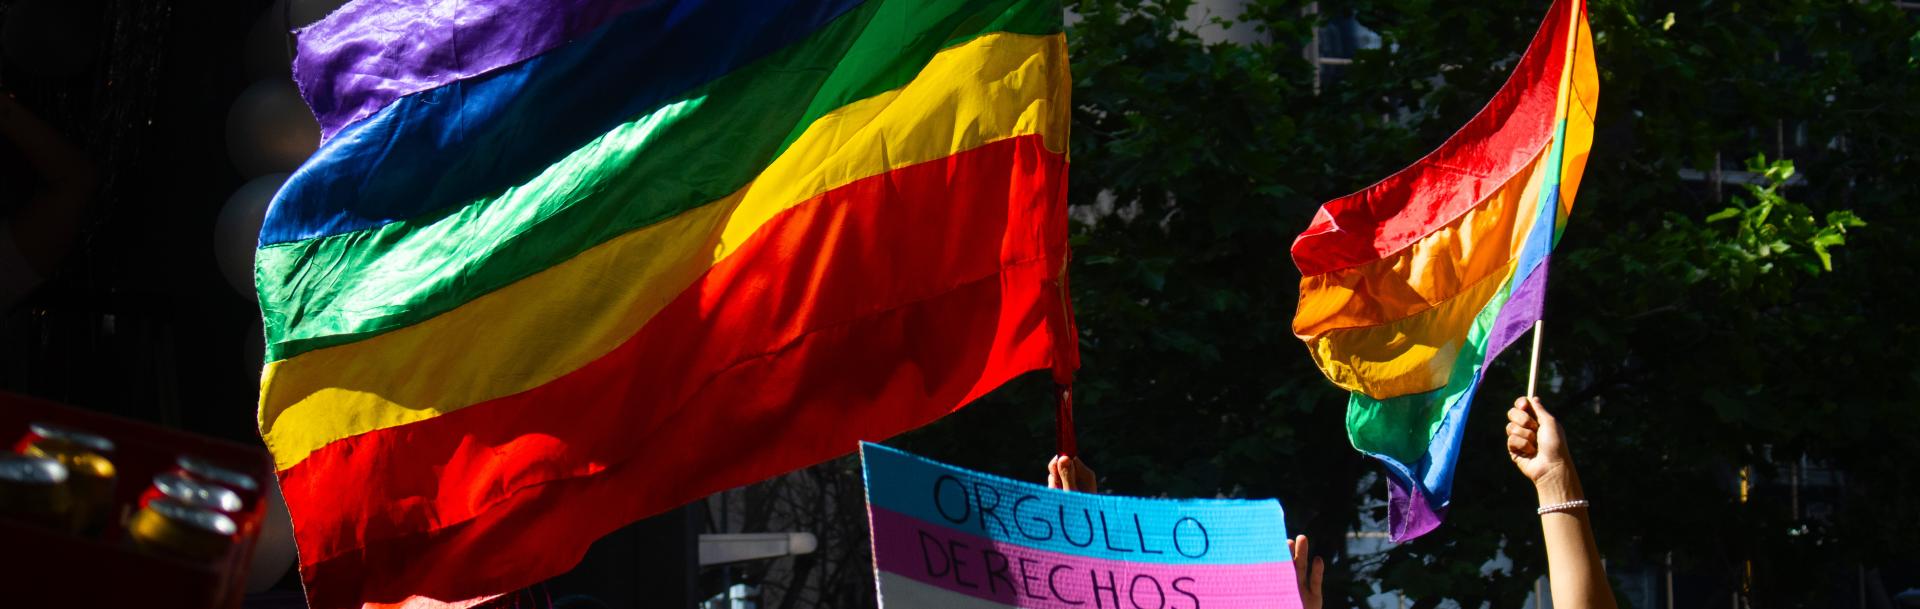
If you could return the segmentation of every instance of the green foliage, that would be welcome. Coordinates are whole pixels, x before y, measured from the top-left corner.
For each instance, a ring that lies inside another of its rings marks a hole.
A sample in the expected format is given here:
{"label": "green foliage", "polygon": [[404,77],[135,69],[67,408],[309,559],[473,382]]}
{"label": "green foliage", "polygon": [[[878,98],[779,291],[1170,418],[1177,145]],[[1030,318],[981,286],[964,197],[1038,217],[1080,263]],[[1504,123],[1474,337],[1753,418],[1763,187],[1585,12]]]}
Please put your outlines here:
{"label": "green foliage", "polygon": [[1683,216],[1671,215],[1667,229],[1703,245],[1696,257],[1701,263],[1692,273],[1699,280],[1718,279],[1730,290],[1753,292],[1775,302],[1784,299],[1796,280],[1789,273],[1813,276],[1832,271],[1832,248],[1845,244],[1846,229],[1863,227],[1867,224],[1850,210],[1836,210],[1826,213],[1824,225],[1809,207],[1786,199],[1784,188],[1795,175],[1793,163],[1785,159],[1769,163],[1763,153],[1746,162],[1748,171],[1764,180],[1764,184],[1742,183],[1749,197],[1732,196],[1731,205],[1704,218],[1708,226],[1697,228]]}
{"label": "green foliage", "polygon": [[1920,32],[1916,32],[1909,40],[1910,53],[1908,67],[1915,69],[1920,69]]}
{"label": "green foliage", "polygon": [[[1570,427],[1603,548],[1618,576],[1667,559],[1724,599],[1749,559],[1757,573],[1755,595],[1785,607],[1832,597],[1834,583],[1920,544],[1920,478],[1906,474],[1920,447],[1920,420],[1912,409],[1920,389],[1919,217],[1920,20],[1885,1],[1818,0],[1664,2],[1589,0],[1602,81],[1597,139],[1564,241],[1555,252],[1547,312],[1544,397]],[[1305,0],[1255,0],[1243,15],[1265,38],[1255,45],[1203,41],[1179,21],[1194,5],[1184,0],[1079,0],[1070,34],[1076,80],[1071,195],[1075,215],[1073,285],[1084,364],[1077,386],[1081,447],[1109,490],[1136,494],[1278,496],[1318,550],[1344,554],[1349,530],[1384,517],[1384,489],[1343,437],[1344,395],[1320,378],[1289,326],[1298,292],[1287,248],[1320,203],[1364,186],[1419,158],[1458,128],[1497,90],[1544,14],[1548,0],[1322,0],[1312,15]],[[1360,606],[1376,584],[1422,601],[1517,607],[1544,568],[1530,490],[1501,453],[1502,407],[1525,383],[1524,352],[1494,363],[1469,426],[1448,524],[1429,536],[1378,555],[1345,555],[1333,564],[1330,607]],[[1050,391],[1036,376],[902,440],[910,450],[1010,475],[1039,480],[1051,445]],[[1301,51],[1329,18],[1352,15],[1383,38],[1319,83]],[[1846,472],[1846,484],[1792,497],[1784,482],[1802,459]],[[1721,160],[1759,153],[1748,169],[1760,178],[1730,197],[1702,179]],[[1733,471],[1754,467],[1752,502],[1738,502]],[[1513,559],[1513,569],[1483,575],[1480,567],[1499,554]]]}

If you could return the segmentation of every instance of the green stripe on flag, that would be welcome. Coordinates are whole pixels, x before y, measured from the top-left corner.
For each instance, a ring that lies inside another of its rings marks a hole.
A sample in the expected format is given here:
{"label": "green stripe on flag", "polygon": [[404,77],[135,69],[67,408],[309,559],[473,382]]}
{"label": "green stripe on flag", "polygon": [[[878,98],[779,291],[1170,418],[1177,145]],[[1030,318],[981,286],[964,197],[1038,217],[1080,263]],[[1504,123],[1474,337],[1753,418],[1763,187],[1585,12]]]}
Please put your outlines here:
{"label": "green stripe on flag", "polygon": [[557,162],[530,182],[464,206],[371,229],[264,247],[256,253],[256,276],[268,333],[268,360],[280,360],[307,351],[355,341],[422,321],[563,261],[609,239],[725,197],[747,184],[818,118],[844,105],[906,85],[938,51],[989,33],[1050,34],[1061,31],[1061,10],[1057,0],[875,0],[845,15],[802,42],[720,78],[647,115],[620,126]]}

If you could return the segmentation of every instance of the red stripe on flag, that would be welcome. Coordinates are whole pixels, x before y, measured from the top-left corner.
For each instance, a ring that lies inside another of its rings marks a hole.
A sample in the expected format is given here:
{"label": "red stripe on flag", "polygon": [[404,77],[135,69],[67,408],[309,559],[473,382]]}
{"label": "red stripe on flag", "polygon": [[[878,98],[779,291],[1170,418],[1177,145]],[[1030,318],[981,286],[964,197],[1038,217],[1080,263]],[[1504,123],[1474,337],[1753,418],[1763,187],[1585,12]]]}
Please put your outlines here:
{"label": "red stripe on flag", "polygon": [[1526,166],[1547,144],[1554,132],[1560,79],[1566,62],[1570,0],[1557,1],[1508,81],[1479,113],[1438,148],[1414,164],[1365,189],[1326,203],[1290,248],[1294,261],[1304,277],[1370,263],[1403,249],[1481,203]]}
{"label": "red stripe on flag", "polygon": [[932,421],[1023,372],[1051,366],[1057,356],[1050,328],[1063,304],[1056,282],[1066,249],[1066,160],[1030,135],[856,182],[782,213],[610,354],[545,386],[407,425],[367,433],[327,445],[280,475],[295,520],[309,595],[318,609],[400,600],[412,594],[454,600],[510,590],[562,573],[576,563],[593,540],[626,524],[709,494],[848,453],[858,440],[878,440]]}

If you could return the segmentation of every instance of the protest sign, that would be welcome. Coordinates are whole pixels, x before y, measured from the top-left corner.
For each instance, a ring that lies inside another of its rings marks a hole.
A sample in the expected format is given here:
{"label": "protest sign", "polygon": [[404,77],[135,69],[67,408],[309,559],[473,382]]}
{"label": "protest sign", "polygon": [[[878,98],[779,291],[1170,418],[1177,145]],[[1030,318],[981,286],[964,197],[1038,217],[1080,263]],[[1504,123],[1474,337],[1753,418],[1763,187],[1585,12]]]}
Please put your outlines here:
{"label": "protest sign", "polygon": [[1281,506],[1276,500],[1158,499],[1066,492],[950,466],[868,442],[862,450],[880,605],[885,609],[984,609],[1009,607],[1039,609],[1186,609],[1297,608],[1301,607]]}

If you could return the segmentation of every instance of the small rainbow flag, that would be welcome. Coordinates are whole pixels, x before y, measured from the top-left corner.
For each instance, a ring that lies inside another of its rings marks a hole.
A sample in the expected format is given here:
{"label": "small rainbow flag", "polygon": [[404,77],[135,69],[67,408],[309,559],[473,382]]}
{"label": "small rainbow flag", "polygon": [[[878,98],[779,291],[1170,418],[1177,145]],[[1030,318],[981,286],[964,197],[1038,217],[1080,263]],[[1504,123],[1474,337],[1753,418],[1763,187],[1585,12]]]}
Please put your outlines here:
{"label": "small rainbow flag", "polygon": [[1450,502],[1453,471],[1471,399],[1488,364],[1541,317],[1549,252],[1557,242],[1573,202],[1592,142],[1598,82],[1584,0],[1557,0],[1507,83],[1477,116],[1427,157],[1364,190],[1326,203],[1290,249],[1303,278],[1293,328],[1329,381],[1351,392],[1347,430],[1355,448],[1385,464],[1390,484],[1390,533],[1396,541],[1420,536],[1439,525]]}
{"label": "small rainbow flag", "polygon": [[719,491],[847,453],[859,439],[879,439],[933,421],[1029,369],[1073,370],[1078,359],[1064,284],[1070,74],[1058,0],[355,0],[299,34],[295,78],[323,127],[325,143],[276,196],[261,233],[254,271],[269,344],[258,415],[293,517],[306,589],[314,608],[487,597],[532,584],[571,568],[595,539],[628,523]]}

